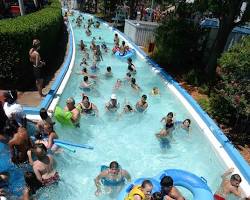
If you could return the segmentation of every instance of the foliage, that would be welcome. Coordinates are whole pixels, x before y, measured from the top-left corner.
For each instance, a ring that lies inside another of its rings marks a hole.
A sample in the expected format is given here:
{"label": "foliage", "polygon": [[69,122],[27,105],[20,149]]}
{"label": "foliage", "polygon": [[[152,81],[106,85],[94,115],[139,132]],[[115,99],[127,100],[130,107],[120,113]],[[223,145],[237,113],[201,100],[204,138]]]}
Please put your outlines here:
{"label": "foliage", "polygon": [[221,80],[217,84],[215,89],[216,93],[212,99],[211,104],[213,110],[213,114],[219,117],[223,123],[230,123],[241,132],[249,138],[246,134],[250,132],[249,126],[250,122],[250,58],[250,36],[243,38],[240,43],[234,46],[227,52],[223,54],[219,61],[221,68],[220,76]]}
{"label": "foliage", "polygon": [[156,31],[156,42],[157,50],[154,57],[160,64],[164,65],[168,65],[172,67],[177,67],[181,69],[186,69],[191,66],[197,66],[200,64],[202,53],[202,44],[203,46],[202,37],[203,33],[199,26],[192,21],[188,20],[184,18],[173,16],[175,15],[170,15],[163,21]]}
{"label": "foliage", "polygon": [[32,71],[32,67],[29,61],[28,52],[31,47],[33,38],[38,38],[41,42],[41,55],[44,60],[48,63],[53,60],[53,56],[52,52],[56,52],[56,49],[58,41],[62,32],[63,23],[61,11],[61,5],[57,0],[53,0],[50,4],[43,9],[34,13],[28,15],[22,16],[12,19],[1,20],[0,23],[0,70],[0,83],[1,87],[7,89],[7,88],[26,89],[31,88],[34,83],[34,79]]}

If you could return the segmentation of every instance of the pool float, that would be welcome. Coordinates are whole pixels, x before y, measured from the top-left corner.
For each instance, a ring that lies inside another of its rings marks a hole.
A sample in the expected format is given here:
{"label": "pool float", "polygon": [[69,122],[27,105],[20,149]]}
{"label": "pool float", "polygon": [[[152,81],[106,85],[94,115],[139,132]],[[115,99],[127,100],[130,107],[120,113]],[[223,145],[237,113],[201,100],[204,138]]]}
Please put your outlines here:
{"label": "pool float", "polygon": [[54,116],[59,123],[66,126],[72,126],[72,127],[74,126],[71,120],[72,114],[70,111],[64,111],[61,107],[57,106],[56,106],[54,114]]}
{"label": "pool float", "polygon": [[160,191],[161,188],[160,183],[161,179],[165,176],[170,176],[173,178],[174,184],[175,186],[179,186],[183,187],[187,189],[192,193],[193,197],[194,200],[214,200],[213,195],[211,190],[208,186],[206,181],[203,177],[199,177],[194,174],[191,173],[183,170],[175,169],[169,169],[161,172],[160,174],[153,178],[140,178],[135,180],[130,184],[129,184],[122,190],[117,199],[118,200],[124,200],[133,187],[133,186],[137,185],[141,185],[142,181],[146,179],[150,180],[152,183],[154,187],[152,192]]}
{"label": "pool float", "polygon": [[[86,144],[78,144],[67,141],[66,141],[59,139],[53,139],[54,144],[55,144],[62,147],[67,146],[71,146],[80,148],[84,148],[93,150],[95,148],[91,146]],[[34,140],[35,140],[35,137],[34,136],[30,136],[31,139]],[[73,149],[70,150],[74,151]],[[43,138],[46,139],[48,138]]]}
{"label": "pool float", "polygon": [[119,58],[126,59],[130,57],[133,57],[135,54],[135,50],[133,49],[128,49],[130,50],[126,51],[125,55],[121,55],[120,52],[121,51],[116,51],[115,56]]}
{"label": "pool float", "polygon": [[[118,180],[112,180],[105,177],[103,178],[101,178],[101,183],[105,186],[119,186],[125,184],[125,180],[126,181],[124,177],[123,176],[120,180],[116,181]],[[110,168],[109,167],[105,165],[102,165],[101,168],[101,172],[106,170]]]}

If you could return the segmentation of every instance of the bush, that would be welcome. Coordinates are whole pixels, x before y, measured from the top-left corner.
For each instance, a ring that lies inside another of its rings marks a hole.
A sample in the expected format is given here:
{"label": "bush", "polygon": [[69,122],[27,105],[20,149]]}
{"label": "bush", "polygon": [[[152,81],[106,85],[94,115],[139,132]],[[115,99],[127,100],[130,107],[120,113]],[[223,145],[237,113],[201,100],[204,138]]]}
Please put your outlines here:
{"label": "bush", "polygon": [[23,90],[31,89],[34,85],[34,80],[32,66],[29,60],[28,52],[31,47],[33,38],[38,38],[41,42],[41,58],[46,61],[47,65],[45,71],[52,71],[50,64],[56,55],[58,43],[63,31],[63,21],[60,2],[56,0],[52,0],[52,2],[43,9],[34,13],[12,19],[0,20],[0,25],[0,85],[2,89],[11,89],[13,88]]}

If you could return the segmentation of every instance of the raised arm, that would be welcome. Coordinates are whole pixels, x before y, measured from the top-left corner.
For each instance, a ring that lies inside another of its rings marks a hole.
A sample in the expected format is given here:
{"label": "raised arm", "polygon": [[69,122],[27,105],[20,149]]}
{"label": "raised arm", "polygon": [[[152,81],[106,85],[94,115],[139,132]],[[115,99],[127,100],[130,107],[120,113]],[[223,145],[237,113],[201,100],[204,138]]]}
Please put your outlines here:
{"label": "raised arm", "polygon": [[100,181],[104,176],[105,178],[105,176],[104,172],[101,172],[94,180],[97,190],[96,189],[95,195],[98,196],[101,194],[101,185]]}

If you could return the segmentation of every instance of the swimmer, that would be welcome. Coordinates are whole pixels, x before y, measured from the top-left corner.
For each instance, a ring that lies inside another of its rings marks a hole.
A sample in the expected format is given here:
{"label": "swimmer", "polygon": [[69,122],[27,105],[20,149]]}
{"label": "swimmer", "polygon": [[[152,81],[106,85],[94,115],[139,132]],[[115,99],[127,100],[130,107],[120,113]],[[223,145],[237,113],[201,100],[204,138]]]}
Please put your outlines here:
{"label": "swimmer", "polygon": [[90,82],[88,76],[84,76],[83,81],[80,86],[82,89],[86,89],[89,90],[93,87],[94,83],[95,82]]}
{"label": "swimmer", "polygon": [[113,77],[113,75],[112,70],[110,66],[108,66],[106,70],[105,75],[107,78],[112,77]]}
{"label": "swimmer", "polygon": [[152,92],[151,90],[151,95],[154,96],[160,95],[160,91],[158,87],[153,87]]}
{"label": "swimmer", "polygon": [[44,131],[44,127],[45,123],[49,123],[49,124],[53,125],[56,123],[54,122],[53,122],[51,118],[48,114],[46,109],[45,108],[41,108],[40,111],[40,116],[41,120],[38,121],[36,125],[36,128],[43,132]]}
{"label": "swimmer", "polygon": [[131,78],[131,82],[130,86],[136,91],[142,90],[141,89],[137,83],[136,84],[136,79],[135,78]]}
{"label": "swimmer", "polygon": [[95,184],[97,188],[95,195],[98,196],[102,193],[100,180],[102,183],[106,188],[105,187],[106,191],[108,188],[109,192],[109,193],[113,193],[118,194],[126,183],[126,181],[129,182],[131,181],[131,177],[129,173],[126,170],[122,169],[121,168],[117,161],[112,161],[107,169],[101,172],[95,179]]}
{"label": "swimmer", "polygon": [[97,47],[93,38],[90,45],[90,49],[93,51],[97,49]]}
{"label": "swimmer", "polygon": [[83,40],[80,40],[80,47],[81,51],[85,51],[86,49],[85,48],[86,46],[83,42]]}
{"label": "swimmer", "polygon": [[131,73],[127,72],[126,75],[125,79],[129,84],[131,82],[132,76],[131,78]]}
{"label": "swimmer", "polygon": [[47,123],[45,123],[44,128],[44,133],[46,138],[47,136],[48,140],[48,145],[46,147],[47,149],[51,149],[53,151],[51,152],[55,152],[58,149],[57,145],[54,144],[54,139],[58,139],[58,135],[57,134],[54,130],[53,126],[51,124]]}
{"label": "swimmer", "polygon": [[122,81],[119,79],[118,78],[114,86],[115,91],[116,90],[121,88],[122,86]]}
{"label": "swimmer", "polygon": [[[242,180],[239,174],[233,174],[232,176],[231,174],[233,173],[234,169],[235,168],[230,168],[221,176],[222,180],[221,184],[219,188],[214,195],[214,199],[217,200],[224,200],[228,199],[228,195],[231,194],[233,194],[238,197],[243,198],[244,195],[243,192],[240,191],[239,186]],[[231,176],[230,179],[228,177],[230,174],[231,175]],[[250,197],[246,197],[249,198],[250,198]]]}
{"label": "swimmer", "polygon": [[88,76],[90,78],[96,79],[97,77],[98,76],[89,74],[86,67],[85,67],[78,73],[77,74],[85,76]]}
{"label": "swimmer", "polygon": [[119,45],[117,44],[113,47],[112,52],[114,55],[118,50],[119,52]]}
{"label": "swimmer", "polygon": [[141,98],[136,104],[136,106],[135,106],[137,111],[139,112],[143,112],[147,109],[148,105],[148,104],[146,100],[147,100],[147,97],[144,93]]}
{"label": "swimmer", "polygon": [[123,56],[124,56],[129,49],[128,45],[127,47],[124,40],[123,42],[122,40],[122,44],[119,48],[120,54],[118,55]]}
{"label": "swimmer", "polygon": [[91,68],[92,72],[96,72],[99,68],[98,69],[96,60],[94,60],[92,65]]}
{"label": "swimmer", "polygon": [[174,183],[172,177],[168,176],[164,176],[161,180],[160,182],[161,188],[161,192],[163,196],[164,200],[185,200],[185,199],[182,195],[180,191],[174,186]]}
{"label": "swimmer", "polygon": [[115,112],[119,109],[120,105],[117,101],[117,98],[115,94],[112,94],[109,102],[107,103],[106,103],[105,107],[106,111],[113,112]]}
{"label": "swimmer", "polygon": [[83,58],[80,64],[81,67],[83,65],[88,66],[87,59],[85,58]]}
{"label": "swimmer", "polygon": [[187,131],[189,131],[190,127],[191,121],[190,119],[185,119],[182,123],[181,128],[182,128]]}
{"label": "swimmer", "polygon": [[161,121],[161,122],[164,121],[165,121],[165,127],[163,129],[162,128],[160,132],[156,134],[156,137],[159,139],[165,138],[170,134],[171,134],[174,129],[173,117],[173,113],[171,112],[169,112],[166,117],[163,117]]}
{"label": "swimmer", "polygon": [[80,109],[82,114],[94,115],[98,116],[98,110],[95,104],[91,103],[89,100],[88,96],[87,96],[83,94],[82,96],[82,100],[77,106],[78,109],[79,107],[79,111]]}
{"label": "swimmer", "polygon": [[100,22],[98,21],[96,21],[95,28],[99,28],[100,26]]}
{"label": "swimmer", "polygon": [[97,60],[95,61],[103,61],[103,59],[102,54],[100,49],[100,45],[97,45],[96,48],[96,52]]}
{"label": "swimmer", "polygon": [[124,200],[149,200],[151,199],[151,195],[153,187],[153,185],[151,181],[149,180],[144,180],[141,185],[137,185],[133,186],[133,187],[128,194]]}
{"label": "swimmer", "polygon": [[91,36],[92,33],[91,32],[88,26],[87,29],[85,32],[87,36]]}
{"label": "swimmer", "polygon": [[136,74],[136,68],[134,64],[132,63],[132,59],[130,58],[127,59],[128,67],[128,72],[131,74]]}
{"label": "swimmer", "polygon": [[34,152],[37,159],[33,164],[33,170],[35,174],[38,181],[44,186],[48,186],[59,181],[59,176],[58,172],[55,171],[53,166],[54,164],[54,160],[52,155],[47,155],[47,151],[46,147],[42,144],[35,144],[34,147]]}
{"label": "swimmer", "polygon": [[64,107],[64,111],[70,111],[72,114],[71,120],[73,124],[77,127],[79,127],[80,116],[80,112],[79,111],[75,106],[75,101],[73,97],[69,97],[66,102],[66,106]]}
{"label": "swimmer", "polygon": [[133,109],[131,105],[127,104],[126,104],[123,109],[123,113],[132,113],[136,111]]}
{"label": "swimmer", "polygon": [[108,50],[107,46],[105,42],[103,42],[101,46],[102,49],[106,52],[108,52]]}

